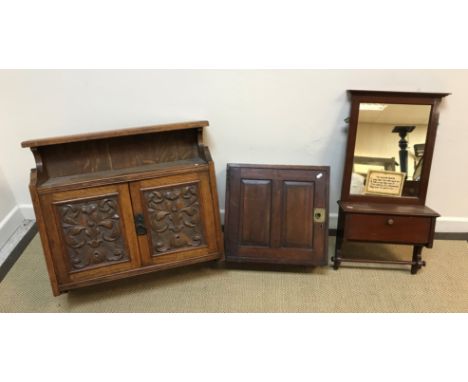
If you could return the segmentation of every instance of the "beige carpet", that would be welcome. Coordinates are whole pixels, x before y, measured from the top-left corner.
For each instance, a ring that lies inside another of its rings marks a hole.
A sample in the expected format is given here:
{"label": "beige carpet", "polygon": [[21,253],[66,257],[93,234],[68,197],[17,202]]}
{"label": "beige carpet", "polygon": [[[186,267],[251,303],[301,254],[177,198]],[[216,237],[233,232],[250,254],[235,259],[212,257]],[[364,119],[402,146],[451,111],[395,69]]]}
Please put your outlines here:
{"label": "beige carpet", "polygon": [[[468,245],[466,241],[437,241],[432,250],[424,249],[423,257],[429,264],[415,276],[410,275],[408,266],[394,269],[344,265],[338,272],[329,267],[305,270],[298,268],[286,271],[262,270],[258,266],[252,269],[226,269],[207,264],[146,275],[74,291],[54,298],[51,291],[39,239],[37,235],[0,285],[0,312],[468,312]],[[409,259],[411,255],[411,247],[395,246],[348,244],[348,251],[362,255],[373,252],[388,257]],[[334,247],[334,239],[330,238],[330,253]]]}

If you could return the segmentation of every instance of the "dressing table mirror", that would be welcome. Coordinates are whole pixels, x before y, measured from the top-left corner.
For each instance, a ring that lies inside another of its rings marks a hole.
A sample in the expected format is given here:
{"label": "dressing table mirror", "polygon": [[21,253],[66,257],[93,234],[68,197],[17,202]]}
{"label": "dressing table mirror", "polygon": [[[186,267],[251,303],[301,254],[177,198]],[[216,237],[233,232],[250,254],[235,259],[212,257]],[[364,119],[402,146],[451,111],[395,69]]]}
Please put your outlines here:
{"label": "dressing table mirror", "polygon": [[[425,93],[349,90],[348,94],[351,100],[351,110],[341,196],[338,202],[339,207],[335,255],[332,259],[336,270],[344,262],[402,264],[411,265],[411,273],[415,274],[426,264],[422,259],[422,247],[432,248],[436,218],[440,215],[425,205],[427,191],[438,122],[438,107],[443,98],[450,93]],[[346,258],[342,244],[348,241],[401,244],[414,246],[412,260]]]}

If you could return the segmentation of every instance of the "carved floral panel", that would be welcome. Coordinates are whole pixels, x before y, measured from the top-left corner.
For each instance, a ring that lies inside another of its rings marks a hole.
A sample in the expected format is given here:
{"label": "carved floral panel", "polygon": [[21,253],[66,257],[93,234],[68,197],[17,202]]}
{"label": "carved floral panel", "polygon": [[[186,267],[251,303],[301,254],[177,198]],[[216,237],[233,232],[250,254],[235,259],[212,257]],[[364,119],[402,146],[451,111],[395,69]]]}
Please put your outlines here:
{"label": "carved floral panel", "polygon": [[62,231],[66,247],[71,270],[81,270],[103,264],[125,261],[129,259],[122,236],[117,196],[107,196],[103,198],[63,204],[57,206]]}
{"label": "carved floral panel", "polygon": [[153,255],[158,255],[166,252],[200,246],[205,243],[202,226],[200,219],[200,209],[198,189],[198,184],[188,184],[190,185],[178,186],[168,188],[148,190],[143,193],[150,220],[149,224],[151,228],[151,235],[153,246]]}

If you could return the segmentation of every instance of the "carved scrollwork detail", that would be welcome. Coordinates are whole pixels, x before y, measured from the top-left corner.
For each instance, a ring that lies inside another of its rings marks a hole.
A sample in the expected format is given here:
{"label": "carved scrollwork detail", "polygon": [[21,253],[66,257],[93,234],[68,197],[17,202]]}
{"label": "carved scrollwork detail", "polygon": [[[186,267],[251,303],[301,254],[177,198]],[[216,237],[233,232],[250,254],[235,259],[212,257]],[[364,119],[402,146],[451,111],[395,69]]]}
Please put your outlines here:
{"label": "carved scrollwork detail", "polygon": [[200,208],[198,192],[198,185],[192,183],[191,185],[179,186],[162,189],[147,190],[143,193],[148,211],[150,223],[153,246],[153,254],[156,255],[166,252],[191,247],[196,247],[205,243],[200,217]]}
{"label": "carved scrollwork detail", "polygon": [[60,223],[69,259],[70,269],[75,270],[81,270],[103,264],[124,261],[129,259],[125,247],[121,233],[117,196],[111,196],[100,199],[96,199],[79,202],[70,202],[63,204],[57,206],[60,218]]}

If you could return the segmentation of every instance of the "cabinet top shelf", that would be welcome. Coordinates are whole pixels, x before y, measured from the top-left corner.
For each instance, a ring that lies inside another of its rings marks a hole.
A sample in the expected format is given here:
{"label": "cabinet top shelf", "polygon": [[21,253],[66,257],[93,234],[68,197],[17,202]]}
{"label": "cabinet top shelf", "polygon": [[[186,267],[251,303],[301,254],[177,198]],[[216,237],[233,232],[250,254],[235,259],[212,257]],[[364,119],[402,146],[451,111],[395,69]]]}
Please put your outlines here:
{"label": "cabinet top shelf", "polygon": [[190,129],[202,128],[209,125],[208,121],[195,121],[191,122],[187,122],[167,124],[129,128],[99,132],[79,134],[55,137],[31,140],[25,141],[20,144],[24,148],[29,147],[31,148],[52,145],[104,139],[111,138],[130,136],[163,132]]}
{"label": "cabinet top shelf", "polygon": [[418,216],[440,217],[440,215],[436,212],[428,207],[423,205],[400,205],[384,203],[366,202],[354,202],[338,201],[339,206],[347,213],[362,213],[366,214],[389,215]]}

